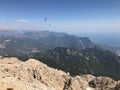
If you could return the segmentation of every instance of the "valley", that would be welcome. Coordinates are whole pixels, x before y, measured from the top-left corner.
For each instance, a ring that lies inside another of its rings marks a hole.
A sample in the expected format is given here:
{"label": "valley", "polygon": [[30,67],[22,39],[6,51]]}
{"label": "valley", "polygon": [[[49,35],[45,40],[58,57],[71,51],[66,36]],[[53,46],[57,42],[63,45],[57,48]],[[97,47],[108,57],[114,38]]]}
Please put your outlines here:
{"label": "valley", "polygon": [[[66,72],[69,72],[72,76],[79,75],[88,74],[92,74],[96,76],[100,76],[100,75],[104,76],[108,76],[117,80],[120,79],[120,71],[119,73],[120,65],[120,58],[116,53],[112,52],[109,50],[101,47],[97,44],[96,44],[88,38],[86,37],[78,37],[64,33],[51,32],[47,31],[10,31],[9,33],[3,32],[1,33],[0,42],[1,47],[0,50],[0,56],[5,57],[17,57],[22,60],[24,61],[30,58],[34,58],[46,64],[51,67],[56,68],[57,68]],[[16,36],[20,35],[19,36],[19,37]]]}

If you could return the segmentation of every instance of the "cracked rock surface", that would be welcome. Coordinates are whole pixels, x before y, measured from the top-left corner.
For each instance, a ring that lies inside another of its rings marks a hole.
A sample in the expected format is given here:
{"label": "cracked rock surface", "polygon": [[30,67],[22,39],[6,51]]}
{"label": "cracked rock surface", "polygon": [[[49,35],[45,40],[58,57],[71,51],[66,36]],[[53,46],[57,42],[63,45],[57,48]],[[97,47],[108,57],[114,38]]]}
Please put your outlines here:
{"label": "cracked rock surface", "polygon": [[0,90],[120,90],[120,82],[118,82],[110,78],[106,77],[96,77],[92,75],[87,75],[77,76],[73,77],[66,73],[60,70],[51,68],[47,66],[47,65],[40,62],[34,59],[30,59],[24,62],[14,57],[10,57],[12,58],[1,58],[0,61]]}

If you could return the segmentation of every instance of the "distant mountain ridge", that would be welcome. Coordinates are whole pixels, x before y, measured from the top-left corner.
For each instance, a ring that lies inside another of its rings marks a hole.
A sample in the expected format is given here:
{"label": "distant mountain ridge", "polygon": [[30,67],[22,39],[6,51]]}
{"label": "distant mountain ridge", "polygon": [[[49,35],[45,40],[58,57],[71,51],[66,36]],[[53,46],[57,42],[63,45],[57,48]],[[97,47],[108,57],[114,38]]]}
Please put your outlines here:
{"label": "distant mountain ridge", "polygon": [[[45,31],[0,31],[0,45],[2,46],[0,49],[0,54],[1,54],[5,53],[9,55],[10,54],[12,54],[12,53],[6,52],[9,51],[13,51],[19,53],[29,54],[30,53],[35,49],[40,52],[43,51],[55,48],[56,47],[73,47],[78,49],[82,49],[94,47],[95,45],[94,43],[90,41],[87,37],[78,37],[71,35],[66,34],[64,33],[60,33]],[[10,42],[5,42],[6,40]],[[13,53],[14,54],[12,55],[16,54],[17,53]],[[4,48],[2,48],[3,47],[4,45]]]}

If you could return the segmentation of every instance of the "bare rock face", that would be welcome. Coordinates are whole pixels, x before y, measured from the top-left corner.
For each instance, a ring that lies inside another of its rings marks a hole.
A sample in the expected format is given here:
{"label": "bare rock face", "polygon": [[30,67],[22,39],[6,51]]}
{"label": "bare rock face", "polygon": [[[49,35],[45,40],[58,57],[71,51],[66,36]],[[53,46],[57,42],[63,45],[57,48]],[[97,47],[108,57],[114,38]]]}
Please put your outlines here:
{"label": "bare rock face", "polygon": [[[69,79],[69,83],[70,83],[69,88],[67,90],[87,90],[89,88],[90,90],[94,90],[93,89],[89,87],[89,85],[86,79],[80,76],[73,77],[72,79]],[[70,89],[69,89],[70,88]]]}
{"label": "bare rock face", "polygon": [[89,82],[89,85],[96,90],[115,90],[115,88],[117,84],[118,83],[110,78],[106,77],[98,77]]}
{"label": "bare rock face", "polygon": [[1,58],[0,61],[0,90],[120,90],[120,83],[113,80],[107,77],[95,77],[91,75],[87,75],[77,76],[73,77],[66,73],[60,70],[55,69],[51,68],[44,64],[34,59],[29,59],[28,61],[24,62],[23,62],[16,58],[12,57],[10,58]]}
{"label": "bare rock face", "polygon": [[116,86],[115,89],[116,90],[120,90],[120,81],[118,81]]}

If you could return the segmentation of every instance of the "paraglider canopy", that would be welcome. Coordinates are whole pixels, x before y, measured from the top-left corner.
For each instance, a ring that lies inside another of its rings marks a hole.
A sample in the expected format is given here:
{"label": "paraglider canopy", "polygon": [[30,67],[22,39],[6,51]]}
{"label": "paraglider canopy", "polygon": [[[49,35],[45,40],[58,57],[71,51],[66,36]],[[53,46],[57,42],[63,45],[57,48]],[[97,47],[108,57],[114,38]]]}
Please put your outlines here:
{"label": "paraglider canopy", "polygon": [[51,17],[45,17],[44,22],[45,22]]}

